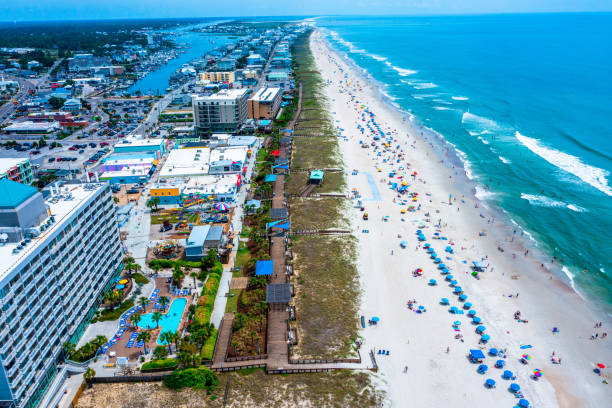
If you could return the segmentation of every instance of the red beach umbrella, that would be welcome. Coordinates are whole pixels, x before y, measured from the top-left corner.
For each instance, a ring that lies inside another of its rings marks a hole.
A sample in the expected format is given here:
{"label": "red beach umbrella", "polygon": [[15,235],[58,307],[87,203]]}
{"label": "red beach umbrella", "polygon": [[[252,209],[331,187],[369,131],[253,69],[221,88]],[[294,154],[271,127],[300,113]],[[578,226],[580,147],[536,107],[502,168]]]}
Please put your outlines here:
{"label": "red beach umbrella", "polygon": [[598,363],[597,366],[598,368],[603,369],[605,368],[605,365],[601,363]]}

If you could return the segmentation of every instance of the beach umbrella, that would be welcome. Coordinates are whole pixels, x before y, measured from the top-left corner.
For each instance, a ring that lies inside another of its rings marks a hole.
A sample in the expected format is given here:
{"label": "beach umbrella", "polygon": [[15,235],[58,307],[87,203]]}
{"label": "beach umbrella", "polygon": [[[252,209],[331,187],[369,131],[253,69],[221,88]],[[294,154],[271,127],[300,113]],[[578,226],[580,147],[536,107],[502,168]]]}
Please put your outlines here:
{"label": "beach umbrella", "polygon": [[450,284],[453,286],[457,285],[458,282],[456,280],[452,280],[451,279]]}
{"label": "beach umbrella", "polygon": [[452,247],[451,246],[447,246],[446,249],[447,252],[452,253],[453,251]]}
{"label": "beach umbrella", "polygon": [[441,271],[442,274],[446,274],[449,273],[449,269],[447,268],[443,268]]}
{"label": "beach umbrella", "polygon": [[481,340],[484,341],[488,341],[490,340],[490,336],[487,334],[485,334],[481,336]]}
{"label": "beach umbrella", "polygon": [[213,207],[218,211],[228,211],[229,207],[226,203],[218,203]]}
{"label": "beach umbrella", "polygon": [[529,407],[530,405],[529,401],[525,399],[520,399],[519,402],[519,406],[525,408]]}
{"label": "beach umbrella", "polygon": [[380,318],[376,316],[373,316],[371,320],[374,322],[379,322],[380,320]]}
{"label": "beach umbrella", "polygon": [[460,302],[461,301],[465,301],[468,297],[467,295],[463,294],[462,293],[459,297]]}
{"label": "beach umbrella", "polygon": [[535,369],[534,372],[533,371],[535,377],[541,377],[543,375],[540,369]]}
{"label": "beach umbrella", "polygon": [[511,384],[510,385],[510,390],[514,392],[518,392],[520,390],[520,386],[518,384],[514,383],[513,383]]}
{"label": "beach umbrella", "polygon": [[[455,287],[454,292],[456,293],[460,293],[462,292],[462,288],[460,286],[456,286],[458,287]],[[456,285],[456,282],[455,283]]]}
{"label": "beach umbrella", "polygon": [[490,388],[494,387],[495,385],[495,381],[492,379],[488,379],[485,381],[485,385]]}
{"label": "beach umbrella", "polygon": [[456,321],[452,324],[455,326],[460,326],[461,324],[461,322],[460,321]]}
{"label": "beach umbrella", "polygon": [[463,306],[465,310],[466,309],[470,309],[472,306],[473,305],[469,302],[465,302]]}
{"label": "beach umbrella", "polygon": [[529,356],[531,355],[526,354],[522,355],[522,359],[526,361],[528,361],[532,358]]}
{"label": "beach umbrella", "polygon": [[438,282],[434,279],[430,279],[429,281],[430,285],[436,285],[437,283]]}
{"label": "beach umbrella", "polygon": [[442,298],[441,301],[441,303],[445,305],[449,304],[449,300],[446,298]]}
{"label": "beach umbrella", "polygon": [[481,325],[476,328],[476,330],[479,334],[480,333],[484,332],[486,329],[486,327],[482,325]]}
{"label": "beach umbrella", "polygon": [[453,313],[457,313],[458,311],[457,307],[455,306],[454,306],[450,308],[450,312]]}
{"label": "beach umbrella", "polygon": [[505,379],[510,379],[514,376],[513,375],[512,371],[508,370],[506,370],[505,372],[504,370],[503,377]]}
{"label": "beach umbrella", "polygon": [[416,232],[418,234],[422,234],[422,232],[419,228]]}
{"label": "beach umbrella", "polygon": [[435,259],[437,256],[438,255],[434,252],[431,252],[430,255],[432,259]]}
{"label": "beach umbrella", "polygon": [[450,275],[447,275],[445,279],[448,281],[449,281],[453,280],[454,276],[449,274]]}
{"label": "beach umbrella", "polygon": [[[425,243],[424,246],[425,249],[426,247],[429,251],[430,245],[429,243]],[[431,250],[433,251],[433,247]]]}
{"label": "beach umbrella", "polygon": [[483,373],[484,373],[488,370],[488,366],[484,364],[480,364],[478,368],[478,372]]}
{"label": "beach umbrella", "polygon": [[605,365],[601,363],[598,363],[597,366],[598,368],[603,369],[605,368]]}
{"label": "beach umbrella", "polygon": [[421,305],[417,307],[419,308],[417,309],[421,310],[425,310],[425,307]]}
{"label": "beach umbrella", "polygon": [[445,264],[442,263],[441,262],[438,266],[439,269],[442,269],[446,268]]}
{"label": "beach umbrella", "polygon": [[437,263],[441,262],[441,259],[436,257],[434,260],[435,263]]}
{"label": "beach umbrella", "polygon": [[476,315],[476,311],[472,309],[473,310],[468,311],[468,316],[472,317]]}
{"label": "beach umbrella", "polygon": [[480,317],[476,316],[473,317],[473,322],[477,324],[481,322],[482,319]]}
{"label": "beach umbrella", "polygon": [[504,367],[506,363],[505,360],[501,360],[501,359],[496,361],[496,367],[498,368],[502,368]]}
{"label": "beach umbrella", "polygon": [[489,354],[492,355],[498,355],[499,353],[498,349],[494,348],[492,348],[489,350]]}

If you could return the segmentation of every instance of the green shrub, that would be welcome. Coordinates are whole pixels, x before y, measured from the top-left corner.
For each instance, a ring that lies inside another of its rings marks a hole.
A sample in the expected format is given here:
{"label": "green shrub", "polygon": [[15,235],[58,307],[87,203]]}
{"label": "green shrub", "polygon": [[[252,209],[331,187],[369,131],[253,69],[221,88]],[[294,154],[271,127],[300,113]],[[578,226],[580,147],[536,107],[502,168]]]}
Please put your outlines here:
{"label": "green shrub", "polygon": [[164,369],[174,369],[177,365],[177,360],[172,358],[166,358],[162,359],[157,359],[150,361],[146,363],[141,367],[141,371],[150,371]]}
{"label": "green shrub", "polygon": [[97,338],[90,341],[77,350],[70,356],[71,360],[78,362],[84,362],[89,360],[95,357],[96,353],[100,347],[108,341],[107,337],[102,336],[98,336]]}
{"label": "green shrub", "polygon": [[99,321],[109,321],[118,320],[123,313],[129,309],[134,306],[134,301],[130,299],[126,299],[120,306],[114,309],[107,309],[103,310],[97,318],[92,319],[92,323]]}
{"label": "green shrub", "polygon": [[149,279],[147,278],[143,275],[139,273],[134,273],[132,276],[132,277],[136,284],[145,284],[149,282]]}
{"label": "green shrub", "polygon": [[205,367],[198,367],[196,368],[186,368],[177,370],[164,379],[163,384],[167,387],[174,390],[178,390],[186,387],[190,387],[194,389],[205,389],[211,392],[218,383],[218,379],[214,372]]}
{"label": "green shrub", "polygon": [[213,330],[210,336],[206,341],[203,347],[202,348],[201,355],[202,359],[207,360],[212,360],[216,341],[218,333],[218,329],[213,329]]}

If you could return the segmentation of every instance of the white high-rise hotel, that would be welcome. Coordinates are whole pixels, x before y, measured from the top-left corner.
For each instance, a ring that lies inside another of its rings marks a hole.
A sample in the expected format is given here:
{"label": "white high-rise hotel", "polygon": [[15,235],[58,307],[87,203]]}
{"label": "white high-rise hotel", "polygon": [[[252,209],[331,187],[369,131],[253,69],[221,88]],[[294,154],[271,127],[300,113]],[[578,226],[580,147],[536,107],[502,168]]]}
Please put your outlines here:
{"label": "white high-rise hotel", "polygon": [[68,184],[56,189],[44,199],[36,188],[5,179],[0,181],[0,407],[37,407],[51,386],[66,376],[66,370],[61,364],[63,357],[62,345],[68,341],[77,342],[100,302],[103,292],[108,289],[119,272],[123,254],[116,219],[116,207],[108,184]]}

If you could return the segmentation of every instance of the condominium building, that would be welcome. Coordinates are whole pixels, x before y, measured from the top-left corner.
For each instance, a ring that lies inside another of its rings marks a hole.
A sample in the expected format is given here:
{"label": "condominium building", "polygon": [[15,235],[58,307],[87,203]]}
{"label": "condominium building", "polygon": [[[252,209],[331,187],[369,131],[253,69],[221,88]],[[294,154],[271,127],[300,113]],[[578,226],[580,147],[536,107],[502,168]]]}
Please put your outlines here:
{"label": "condominium building", "polygon": [[236,79],[235,71],[224,72],[221,71],[217,72],[203,72],[199,74],[200,81],[209,81],[213,83],[218,83],[223,82],[234,83]]}
{"label": "condominium building", "polygon": [[248,118],[253,119],[273,119],[276,115],[281,105],[282,93],[281,88],[273,88],[265,87],[259,89],[248,101]]}
{"label": "condominium building", "polygon": [[0,407],[31,408],[42,405],[55,407],[62,395],[61,386],[67,375],[62,346],[65,342],[77,342],[100,303],[104,291],[108,289],[119,274],[123,252],[116,219],[116,207],[108,184],[76,184],[53,187],[45,200],[36,188],[5,179],[0,182]]}
{"label": "condominium building", "polygon": [[25,184],[31,184],[33,181],[33,175],[29,158],[0,158],[0,179],[8,179]]}
{"label": "condominium building", "polygon": [[199,132],[232,132],[238,130],[242,124],[247,118],[247,113],[248,89],[228,89],[209,96],[195,97],[193,103],[195,126]]}

